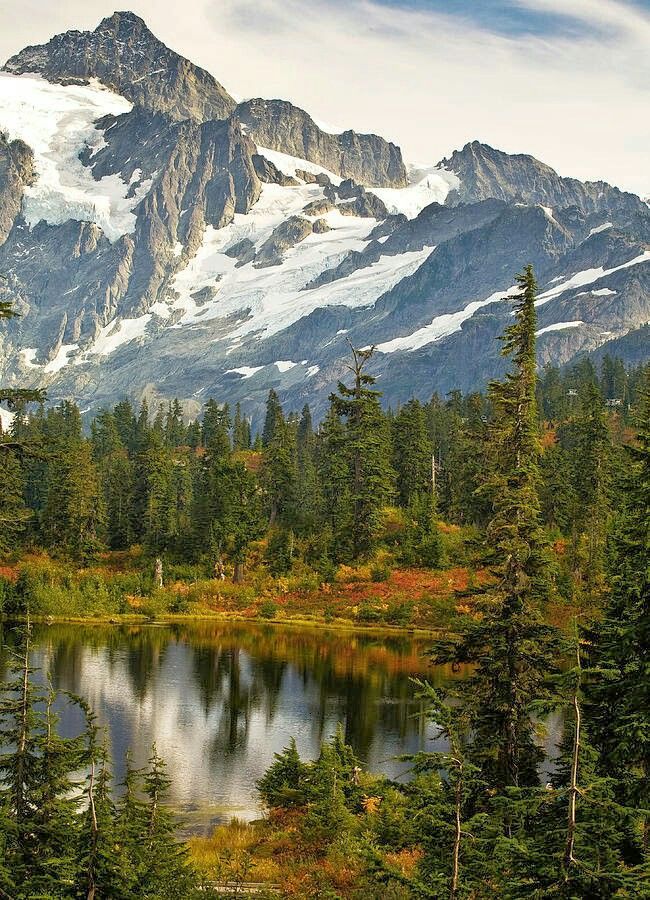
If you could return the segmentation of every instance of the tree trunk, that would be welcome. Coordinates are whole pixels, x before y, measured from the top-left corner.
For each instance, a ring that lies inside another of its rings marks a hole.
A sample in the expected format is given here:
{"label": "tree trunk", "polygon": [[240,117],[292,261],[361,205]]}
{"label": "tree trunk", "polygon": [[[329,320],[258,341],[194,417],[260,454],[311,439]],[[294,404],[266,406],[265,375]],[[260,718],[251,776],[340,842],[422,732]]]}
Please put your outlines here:
{"label": "tree trunk", "polygon": [[568,869],[575,862],[574,853],[576,826],[576,809],[578,790],[578,778],[580,747],[581,714],[578,695],[579,681],[574,691],[573,702],[575,721],[575,728],[571,769],[569,795],[569,805],[567,821],[567,835],[565,851],[565,866],[567,870],[566,876],[568,879]]}
{"label": "tree trunk", "polygon": [[452,865],[452,876],[450,890],[450,900],[456,900],[458,888],[459,876],[459,853],[461,841],[461,814],[462,792],[462,765],[460,765],[455,788],[455,815],[454,838]]}

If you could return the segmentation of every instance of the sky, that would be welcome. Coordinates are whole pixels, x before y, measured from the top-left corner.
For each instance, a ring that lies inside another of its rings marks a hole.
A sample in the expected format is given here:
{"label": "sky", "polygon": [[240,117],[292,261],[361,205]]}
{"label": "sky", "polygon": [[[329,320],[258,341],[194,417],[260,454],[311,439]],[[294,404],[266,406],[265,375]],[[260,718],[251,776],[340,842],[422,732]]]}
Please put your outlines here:
{"label": "sky", "polygon": [[182,0],[0,0],[0,57],[2,61],[26,45],[44,42],[54,34],[71,28],[92,29],[118,6],[138,13],[165,43],[211,72],[237,99],[259,97],[288,99],[307,110],[319,122],[331,128],[376,132],[401,145],[406,161],[432,164],[475,138],[505,151],[530,153],[564,174],[587,180],[602,179],[650,198],[650,0]]}

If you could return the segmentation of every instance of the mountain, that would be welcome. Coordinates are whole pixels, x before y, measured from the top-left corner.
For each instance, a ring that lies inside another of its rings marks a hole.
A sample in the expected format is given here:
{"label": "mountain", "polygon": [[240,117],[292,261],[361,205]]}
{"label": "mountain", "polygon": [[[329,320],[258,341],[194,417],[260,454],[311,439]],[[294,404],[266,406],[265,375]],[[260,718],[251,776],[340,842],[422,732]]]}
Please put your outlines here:
{"label": "mountain", "polygon": [[349,343],[379,347],[371,364],[389,403],[457,388],[475,389],[503,371],[496,338],[509,320],[508,294],[516,271],[532,261],[540,283],[538,347],[539,364],[569,362],[578,354],[615,352],[634,363],[649,356],[645,324],[650,320],[650,208],[639,198],[602,182],[586,183],[564,177],[531,156],[507,154],[475,141],[431,166],[408,166],[397,146],[376,135],[326,132],[304,111],[281,99],[234,101],[217,80],[161,43],[138,16],[124,11],[103,20],[94,32],[68,32],[13,56],[0,73],[0,297],[12,301],[21,315],[0,330],[0,379],[47,387],[50,398],[76,397],[86,411],[128,396],[153,402],[179,396],[188,414],[197,414],[207,396],[237,402],[258,422],[270,386],[293,409],[308,401],[319,416],[338,377],[344,376]]}
{"label": "mountain", "polygon": [[37,73],[53,82],[68,84],[74,79],[86,80],[94,77],[136,105],[163,113],[173,120],[191,119],[199,122],[228,116],[235,107],[235,101],[210,74],[168,48],[152,34],[142,19],[130,12],[117,12],[102,21],[94,32],[70,31],[54,37],[45,45],[27,47],[6,63],[5,70],[14,74]]}

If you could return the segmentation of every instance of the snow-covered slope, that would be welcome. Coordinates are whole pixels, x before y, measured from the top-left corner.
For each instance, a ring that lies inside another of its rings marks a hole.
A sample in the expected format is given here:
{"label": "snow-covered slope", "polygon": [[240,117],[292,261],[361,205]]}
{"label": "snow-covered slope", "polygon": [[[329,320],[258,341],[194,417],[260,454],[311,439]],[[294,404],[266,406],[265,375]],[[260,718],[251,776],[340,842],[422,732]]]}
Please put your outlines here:
{"label": "snow-covered slope", "polygon": [[35,182],[24,190],[23,214],[29,225],[36,225],[40,220],[55,225],[71,219],[96,222],[111,241],[134,230],[136,221],[133,209],[146,193],[152,181],[140,182],[136,176],[128,185],[117,175],[110,175],[95,181],[91,166],[82,165],[79,154],[87,149],[91,156],[104,144],[104,131],[95,124],[104,116],[125,114],[132,109],[132,104],[94,80],[88,85],[54,85],[37,75],[15,75],[0,71],[0,129],[10,141],[20,139],[31,148],[34,156]]}

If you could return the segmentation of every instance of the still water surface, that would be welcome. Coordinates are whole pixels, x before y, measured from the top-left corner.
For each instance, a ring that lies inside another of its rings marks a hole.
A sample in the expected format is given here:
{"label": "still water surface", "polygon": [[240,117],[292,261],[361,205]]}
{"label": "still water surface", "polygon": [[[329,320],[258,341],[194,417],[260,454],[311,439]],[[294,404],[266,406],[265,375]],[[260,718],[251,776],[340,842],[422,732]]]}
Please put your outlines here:
{"label": "still water surface", "polygon": [[[439,684],[450,672],[430,666],[425,655],[427,640],[406,636],[355,634],[322,629],[301,629],[242,623],[194,623],[180,626],[101,626],[61,625],[35,627],[33,663],[51,675],[55,688],[80,695],[90,703],[107,735],[117,781],[122,778],[124,753],[130,748],[136,766],[144,765],[154,741],[172,777],[172,801],[198,827],[206,827],[223,817],[254,818],[260,814],[254,784],[293,735],[304,758],[317,756],[320,744],[342,723],[346,738],[369,769],[402,778],[409,765],[394,759],[400,754],[435,748],[435,726],[428,722],[410,679],[419,675]],[[76,734],[82,726],[78,710],[61,705],[61,731]]]}

